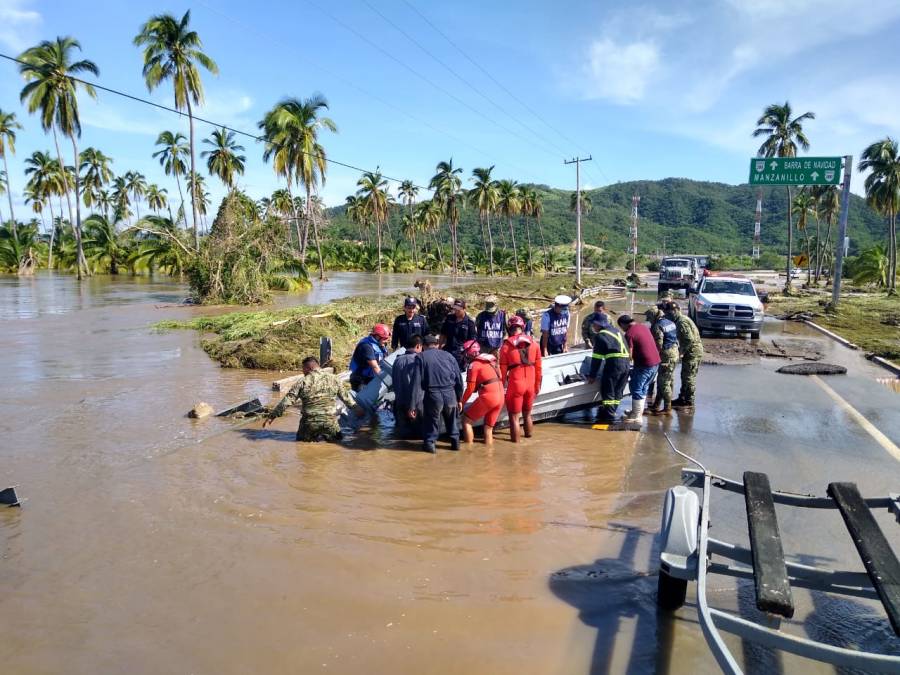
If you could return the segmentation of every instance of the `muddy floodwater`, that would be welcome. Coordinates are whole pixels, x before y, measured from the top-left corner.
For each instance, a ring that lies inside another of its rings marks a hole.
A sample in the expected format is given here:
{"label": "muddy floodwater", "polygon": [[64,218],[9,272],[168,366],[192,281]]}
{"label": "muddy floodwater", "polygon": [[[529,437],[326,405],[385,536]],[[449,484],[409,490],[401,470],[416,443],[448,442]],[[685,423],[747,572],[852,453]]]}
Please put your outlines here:
{"label": "muddy floodwater", "polygon": [[[771,471],[783,455],[760,432],[779,426],[763,414],[769,384],[752,395],[753,415],[732,407],[648,423],[654,434],[592,432],[583,415],[538,427],[534,438],[514,447],[502,431],[492,450],[481,445],[431,456],[390,442],[388,429],[338,444],[295,444],[296,417],[287,415],[266,431],[217,419],[190,421],[183,415],[199,399],[219,408],[251,396],[269,397],[273,373],[221,369],[204,354],[193,331],[152,332],[154,321],[215,310],[167,306],[186,295],[183,286],[167,281],[95,278],[80,284],[68,277],[39,276],[32,279],[0,278],[0,345],[4,364],[0,387],[0,487],[17,483],[24,508],[0,510],[0,662],[9,673],[472,673],[707,672],[714,668],[690,607],[672,617],[656,613],[655,540],[663,489],[678,481],[680,464],[660,439],[664,428],[687,449],[739,474],[735,451]],[[798,631],[844,625],[843,641],[893,650],[873,603],[826,605],[807,601],[815,620],[797,614]],[[792,399],[778,411],[806,459],[791,462],[799,488],[818,488],[821,445]],[[412,275],[385,277],[379,290],[371,275],[344,274],[310,292],[307,301],[412,287]],[[885,491],[899,465],[873,450],[870,458],[845,462],[863,488]],[[701,382],[725,390],[748,370],[719,365],[701,373]],[[745,662],[772,673],[771,654],[737,647]],[[809,393],[820,420],[835,416],[829,399]],[[879,424],[898,441],[900,421],[885,411]],[[746,587],[732,600],[724,583],[722,605],[747,602]],[[888,387],[875,386],[885,401],[900,401]],[[827,520],[821,530],[838,537],[839,522]],[[838,430],[838,441],[866,438]],[[831,556],[854,561],[852,550]]]}

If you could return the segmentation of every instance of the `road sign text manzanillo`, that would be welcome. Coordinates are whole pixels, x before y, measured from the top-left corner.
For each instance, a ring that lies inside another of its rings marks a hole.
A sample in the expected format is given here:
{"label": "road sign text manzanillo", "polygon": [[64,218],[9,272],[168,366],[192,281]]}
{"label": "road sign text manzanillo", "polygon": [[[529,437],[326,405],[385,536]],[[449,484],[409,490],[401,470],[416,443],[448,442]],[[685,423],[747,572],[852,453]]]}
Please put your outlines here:
{"label": "road sign text manzanillo", "polygon": [[751,160],[749,181],[751,185],[836,185],[840,183],[842,172],[842,157],[772,157],[770,158],[755,158]]}

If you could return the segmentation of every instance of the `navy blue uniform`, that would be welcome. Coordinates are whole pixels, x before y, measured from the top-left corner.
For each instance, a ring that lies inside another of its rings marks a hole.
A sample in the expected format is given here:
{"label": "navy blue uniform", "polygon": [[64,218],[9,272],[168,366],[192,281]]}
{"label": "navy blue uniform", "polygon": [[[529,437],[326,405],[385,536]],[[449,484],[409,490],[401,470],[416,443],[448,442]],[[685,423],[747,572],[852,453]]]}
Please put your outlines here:
{"label": "navy blue uniform", "polygon": [[391,348],[395,349],[406,346],[410,338],[416,335],[424,337],[428,330],[428,325],[427,320],[422,315],[416,314],[409,320],[404,313],[394,319],[393,325],[391,343]]}
{"label": "navy blue uniform", "polygon": [[[416,408],[413,404],[413,393],[414,383],[419,374],[417,365],[419,353],[413,352],[408,352],[399,356],[394,360],[391,373],[392,387],[395,397],[393,407],[395,419],[395,436],[403,438],[420,438],[422,426],[422,407]],[[408,412],[412,409],[417,409],[417,418],[412,420],[408,417]]]}
{"label": "navy blue uniform", "polygon": [[541,316],[541,332],[548,332],[547,350],[550,355],[562,353],[565,349],[567,338],[570,316],[567,308],[558,314],[552,307]]}
{"label": "navy blue uniform", "polygon": [[354,391],[358,391],[374,378],[375,374],[368,361],[374,360],[379,363],[387,356],[387,351],[374,336],[370,335],[360,340],[355,349],[350,362],[350,383]]}
{"label": "navy blue uniform", "polygon": [[447,317],[442,327],[441,334],[445,339],[443,350],[453,355],[456,360],[459,371],[465,370],[465,358],[463,352],[463,344],[469,340],[477,339],[477,332],[475,322],[467,315],[458,321],[455,316],[452,315]]}
{"label": "navy blue uniform", "polygon": [[418,372],[412,383],[412,405],[423,411],[423,450],[432,451],[439,434],[441,417],[451,440],[451,447],[458,448],[459,438],[458,415],[458,404],[463,392],[463,380],[456,360],[449,352],[431,348],[422,352],[416,361]]}
{"label": "navy blue uniform", "polygon": [[475,320],[478,342],[481,348],[482,352],[496,353],[502,345],[503,339],[506,333],[506,314],[502,311],[490,312],[486,310],[478,314]]}

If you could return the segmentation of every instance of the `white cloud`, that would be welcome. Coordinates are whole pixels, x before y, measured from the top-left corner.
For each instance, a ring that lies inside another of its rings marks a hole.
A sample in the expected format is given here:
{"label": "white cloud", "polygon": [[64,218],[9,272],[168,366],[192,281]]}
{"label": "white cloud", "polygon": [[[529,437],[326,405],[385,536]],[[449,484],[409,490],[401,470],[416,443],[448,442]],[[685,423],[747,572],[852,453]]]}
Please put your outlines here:
{"label": "white cloud", "polygon": [[31,0],[0,0],[0,44],[19,53],[33,44],[37,35],[37,29],[43,21],[40,13],[30,8]]}
{"label": "white cloud", "polygon": [[659,48],[653,43],[648,41],[637,41],[622,45],[609,38],[603,38],[593,42],[589,47],[586,73],[588,80],[585,93],[588,98],[605,98],[621,104],[632,104],[644,98],[648,85],[659,70],[660,62]]}

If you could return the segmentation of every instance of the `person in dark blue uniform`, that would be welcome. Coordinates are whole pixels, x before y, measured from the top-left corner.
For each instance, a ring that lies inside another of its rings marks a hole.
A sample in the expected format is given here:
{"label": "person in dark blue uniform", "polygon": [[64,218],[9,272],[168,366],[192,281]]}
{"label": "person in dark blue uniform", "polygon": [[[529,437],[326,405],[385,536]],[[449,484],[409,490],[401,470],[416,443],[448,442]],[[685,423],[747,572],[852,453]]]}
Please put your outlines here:
{"label": "person in dark blue uniform", "polygon": [[380,363],[388,355],[387,344],[391,336],[389,328],[384,324],[376,324],[370,335],[360,340],[355,349],[350,362],[350,382],[352,390],[358,392],[381,372]]}
{"label": "person in dark blue uniform", "polygon": [[466,366],[463,345],[470,340],[477,340],[477,332],[475,323],[466,311],[466,301],[457,298],[452,305],[453,311],[446,319],[441,330],[441,346],[443,350],[451,354],[456,359],[460,372],[464,371]]}
{"label": "person in dark blue uniform", "polygon": [[397,316],[393,323],[391,342],[391,349],[394,350],[401,346],[405,347],[410,338],[417,335],[423,338],[428,331],[428,323],[426,319],[418,313],[419,305],[415,297],[407,297],[404,301],[404,314]]}
{"label": "person in dark blue uniform", "polygon": [[629,375],[629,364],[630,354],[622,332],[608,323],[603,323],[603,318],[596,318],[593,323],[593,352],[589,373],[588,382],[593,385],[602,364],[602,371],[600,377],[601,405],[598,421],[608,423],[616,421],[617,413]]}
{"label": "person in dark blue uniform", "polygon": [[485,309],[477,315],[475,320],[477,335],[477,340],[482,353],[497,355],[502,344],[506,332],[507,314],[498,308],[498,300],[496,296],[488,296],[485,300]]}
{"label": "person in dark blue uniform", "polygon": [[568,352],[567,338],[570,318],[569,309],[572,299],[565,295],[558,295],[549,309],[541,316],[541,345],[542,355],[545,356]]}
{"label": "person in dark blue uniform", "polygon": [[459,430],[458,419],[461,406],[460,402],[463,392],[463,382],[458,363],[451,353],[438,348],[439,340],[435,335],[427,335],[424,340],[425,349],[417,358],[417,375],[413,378],[410,418],[415,419],[418,415],[417,410],[422,410],[423,422],[423,451],[434,453],[442,418],[450,440],[450,450],[459,450]]}
{"label": "person in dark blue uniform", "polygon": [[[412,401],[413,391],[413,384],[418,375],[417,360],[423,348],[422,336],[414,335],[404,344],[405,352],[394,359],[391,372],[392,390],[395,396],[393,407],[395,422],[394,432],[396,438],[413,439],[422,438],[422,410],[414,408]],[[416,410],[417,415],[409,416],[409,410]]]}

